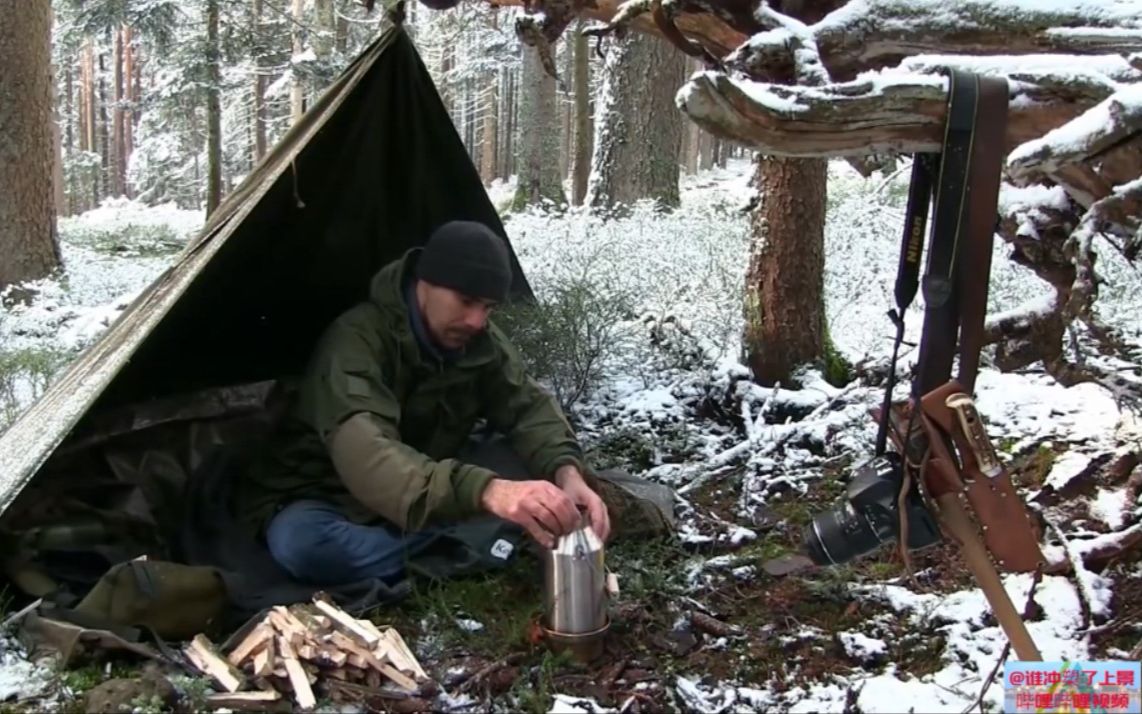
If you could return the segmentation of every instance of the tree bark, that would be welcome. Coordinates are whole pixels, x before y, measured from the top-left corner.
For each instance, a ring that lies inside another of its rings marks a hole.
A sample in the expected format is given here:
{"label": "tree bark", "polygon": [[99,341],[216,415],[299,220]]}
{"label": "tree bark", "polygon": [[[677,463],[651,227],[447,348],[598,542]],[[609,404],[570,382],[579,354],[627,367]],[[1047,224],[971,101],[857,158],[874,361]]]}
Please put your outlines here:
{"label": "tree bark", "polygon": [[789,384],[798,368],[805,365],[819,365],[824,355],[826,342],[824,304],[824,220],[826,205],[827,160],[819,159],[793,159],[785,157],[759,157],[756,161],[755,181],[759,195],[759,205],[751,217],[752,239],[751,256],[746,278],[745,321],[745,340],[746,358],[756,380],[763,385]]}
{"label": "tree bark", "polygon": [[514,173],[514,164],[515,148],[514,135],[516,127],[515,82],[516,69],[508,68],[501,71],[501,79],[504,89],[502,94],[501,127],[502,138],[500,142],[500,162],[499,175],[509,179]]}
{"label": "tree bark", "polygon": [[222,153],[220,87],[221,81],[219,35],[219,0],[207,0],[207,83],[207,116],[208,170],[206,202],[206,215],[209,216],[220,204],[222,196]]}
{"label": "tree bark", "polygon": [[57,217],[69,214],[64,180],[63,159],[63,134],[61,124],[62,119],[59,109],[61,94],[59,84],[60,68],[53,63],[51,67],[51,94],[53,107],[51,120],[52,146],[53,152],[52,165],[53,209]]}
{"label": "tree bark", "polygon": [[108,151],[110,160],[109,193],[114,196],[123,196],[123,180],[125,173],[123,150],[124,129],[123,124],[124,83],[123,78],[123,50],[122,35],[119,28],[114,28],[112,32],[113,40],[113,48],[112,61],[113,65],[112,80],[112,124]]}
{"label": "tree bark", "polygon": [[559,140],[556,107],[556,91],[555,80],[545,72],[536,50],[525,46],[521,85],[520,130],[520,162],[517,189],[512,206],[514,211],[549,200],[559,206],[566,202],[558,166]]}
{"label": "tree bark", "polygon": [[569,177],[572,160],[574,125],[574,84],[568,82],[568,78],[574,76],[574,55],[573,48],[569,43],[562,46],[563,58],[563,66],[561,70],[561,77],[566,89],[559,92],[559,113],[561,126],[560,157],[560,173],[562,177]]}
{"label": "tree bark", "polygon": [[[298,58],[304,50],[304,42],[302,31],[304,24],[304,0],[293,0],[292,7],[293,20],[291,33],[292,37],[292,59],[291,64],[295,64]],[[305,90],[303,81],[294,66],[291,84],[291,124],[296,124],[302,116],[305,110]]]}
{"label": "tree bark", "polygon": [[92,39],[88,36],[84,42],[81,67],[82,116],[81,150],[87,152],[95,151],[95,136],[94,53]]}
{"label": "tree bark", "polygon": [[98,173],[97,184],[97,194],[95,200],[95,205],[99,204],[104,197],[108,195],[112,161],[110,136],[111,132],[110,120],[107,111],[109,99],[106,77],[107,71],[105,54],[100,53],[98,57],[98,65],[99,69],[97,86],[98,108],[98,150],[102,161],[102,170]]}
{"label": "tree bark", "polygon": [[482,121],[479,164],[482,180],[485,185],[489,185],[497,178],[498,140],[499,129],[498,125],[499,103],[499,94],[498,89],[499,79],[498,74],[492,76],[483,95]]}
{"label": "tree bark", "polygon": [[255,70],[254,95],[254,144],[253,160],[256,165],[265,156],[267,149],[266,107],[267,69],[264,62],[265,49],[262,43],[265,36],[264,29],[262,25],[264,9],[263,0],[253,0],[252,12],[253,18],[253,32],[256,39],[253,50],[255,54],[254,58]]}
{"label": "tree bark", "polygon": [[56,232],[52,179],[53,155],[52,125],[51,34],[52,14],[50,3],[0,3],[0,56],[4,57],[5,69],[0,74],[0,187],[0,270],[0,291],[14,284],[46,277],[61,264]]}
{"label": "tree bark", "polygon": [[328,59],[331,55],[335,45],[336,23],[333,0],[315,0],[314,4],[318,31],[313,42],[316,56],[321,59]]}
{"label": "tree bark", "polygon": [[572,157],[571,165],[572,185],[572,205],[582,205],[586,197],[591,167],[593,136],[590,108],[590,73],[588,37],[582,34],[584,27],[580,21],[573,39],[573,69],[574,87]]}
{"label": "tree bark", "polygon": [[134,147],[134,133],[135,113],[134,109],[137,101],[137,88],[135,80],[135,57],[133,31],[129,26],[123,26],[122,31],[123,36],[124,58],[125,104],[122,137],[123,138],[121,164],[123,168],[123,185],[124,195],[131,199],[134,195],[129,177],[130,161]]}
{"label": "tree bark", "polygon": [[642,198],[656,199],[663,207],[679,206],[678,160],[683,122],[674,103],[676,82],[684,64],[684,56],[670,45],[650,35],[632,33],[612,46],[608,54],[602,102],[603,110],[597,121],[594,156],[587,200],[592,209],[608,209],[630,205]]}

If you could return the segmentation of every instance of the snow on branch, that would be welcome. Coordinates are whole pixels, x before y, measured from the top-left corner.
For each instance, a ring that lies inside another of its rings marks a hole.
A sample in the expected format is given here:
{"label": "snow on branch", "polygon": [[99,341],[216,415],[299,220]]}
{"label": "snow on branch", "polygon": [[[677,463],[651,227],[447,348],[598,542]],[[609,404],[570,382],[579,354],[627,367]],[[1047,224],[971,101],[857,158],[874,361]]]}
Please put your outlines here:
{"label": "snow on branch", "polygon": [[1099,4],[1066,2],[1059,0],[970,0],[950,3],[943,0],[853,0],[812,26],[824,60],[833,75],[842,78],[851,77],[865,69],[894,64],[903,57],[932,53],[961,54],[1027,54],[1048,52],[1074,54],[1128,53],[1142,51],[1142,2],[1135,0]]}
{"label": "snow on branch", "polygon": [[1008,169],[1013,179],[1029,181],[1056,174],[1065,165],[1082,163],[1142,131],[1142,84],[1125,87],[1069,122],[1050,131],[1042,137],[1029,141],[1013,150],[1008,158]]}
{"label": "snow on branch", "polygon": [[[676,103],[690,118],[712,133],[743,142],[766,154],[807,157],[844,157],[889,152],[935,152],[941,149],[947,98],[947,79],[935,68],[961,67],[970,71],[979,64],[975,58],[947,57],[925,61],[922,71],[888,70],[864,73],[855,80],[816,87],[758,82],[742,76],[709,71],[695,73],[676,95]],[[1117,86],[1101,75],[1076,73],[1064,67],[1015,64],[1020,68],[1019,81],[1013,82],[1006,147],[1014,147],[1042,136],[1045,127],[1064,125],[1090,105],[1112,95]],[[993,60],[991,71],[1002,74],[1002,65]]]}

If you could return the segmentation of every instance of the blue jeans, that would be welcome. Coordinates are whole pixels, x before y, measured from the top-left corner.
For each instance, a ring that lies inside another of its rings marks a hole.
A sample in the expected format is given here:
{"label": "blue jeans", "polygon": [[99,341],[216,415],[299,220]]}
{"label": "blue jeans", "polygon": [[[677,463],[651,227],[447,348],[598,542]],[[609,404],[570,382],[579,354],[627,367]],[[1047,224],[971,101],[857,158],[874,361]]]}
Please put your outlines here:
{"label": "blue jeans", "polygon": [[389,581],[404,574],[407,550],[425,543],[436,534],[431,529],[405,534],[381,525],[361,525],[348,520],[331,504],[315,500],[300,500],[290,504],[275,515],[267,528],[266,539],[271,555],[288,572],[298,580],[318,585],[331,586],[372,578]]}

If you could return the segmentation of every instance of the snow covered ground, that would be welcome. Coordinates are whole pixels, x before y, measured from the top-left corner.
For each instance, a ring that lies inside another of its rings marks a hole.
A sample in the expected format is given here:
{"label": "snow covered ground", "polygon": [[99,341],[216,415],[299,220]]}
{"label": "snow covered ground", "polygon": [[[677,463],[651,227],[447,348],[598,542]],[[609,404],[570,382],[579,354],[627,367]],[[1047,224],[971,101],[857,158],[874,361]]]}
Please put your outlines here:
{"label": "snow covered ground", "polygon": [[[734,550],[765,538],[766,515],[808,497],[839,464],[871,452],[876,432],[867,410],[882,399],[881,389],[858,381],[839,388],[809,374],[800,389],[764,389],[750,382],[740,359],[740,293],[748,252],[749,163],[732,161],[729,167],[683,178],[683,208],[665,215],[641,204],[627,218],[607,223],[576,210],[558,216],[526,211],[505,222],[524,269],[537,291],[577,275],[603,294],[625,295],[634,307],[608,356],[603,381],[574,412],[588,444],[599,444],[617,432],[639,433],[648,445],[642,474],[678,489],[683,543],[725,546],[716,557],[696,552],[686,567],[691,597],[698,602],[730,583],[750,583],[761,592],[780,585],[760,580],[758,556],[735,557]],[[785,672],[741,682],[682,664],[662,682],[665,700],[694,711],[841,711],[849,702],[863,711],[962,711],[974,702],[1005,641],[977,587],[936,577],[917,590],[901,577],[864,578],[843,584],[846,596],[869,614],[836,633],[786,620],[744,629],[745,638],[786,637],[791,652]],[[1043,472],[1023,485],[1024,497],[1060,529],[1044,534],[1045,550],[1054,561],[1078,561],[1078,575],[1046,575],[1035,593],[1040,613],[1027,625],[1047,660],[1128,655],[1125,650],[1097,650],[1092,637],[1116,617],[1114,593],[1120,582],[1142,580],[1137,562],[1098,574],[1081,567],[1083,552],[1141,528],[1138,492],[1103,474],[1111,459],[1139,446],[1140,424],[1100,387],[1086,384],[1065,389],[1041,373],[1002,374],[984,364],[978,383],[978,405],[1007,461],[1038,459]],[[61,223],[66,277],[41,283],[33,303],[0,309],[0,344],[5,355],[59,352],[55,362],[8,358],[17,375],[0,382],[0,419],[18,413],[66,359],[91,341],[174,256],[174,251],[202,222],[197,213],[118,202]],[[826,278],[829,330],[838,349],[853,363],[884,361],[890,353],[893,328],[884,313],[890,308],[908,172],[887,179],[862,179],[841,162],[831,166]],[[1099,265],[1108,281],[1099,302],[1103,316],[1131,340],[1142,341],[1138,304],[1142,279],[1111,250],[1102,250]],[[1003,242],[996,241],[990,310],[1011,309],[1047,288],[1032,275],[1007,261]],[[929,638],[938,644],[930,670],[916,675],[892,659],[904,636]],[[635,695],[613,707],[557,690],[550,711],[618,711],[639,701]],[[0,666],[1,694],[10,695],[29,675],[6,647]],[[810,653],[830,651],[848,663],[821,676],[807,676]],[[1018,608],[1023,606],[1031,578],[1013,573],[1004,582]],[[918,341],[922,313],[919,298],[908,316],[908,339]],[[1002,707],[1002,687],[996,682],[983,698],[993,711]],[[730,652],[728,644],[712,638],[702,648]],[[510,194],[511,184],[493,187],[493,201]],[[1057,495],[1068,487],[1080,494],[1064,502]],[[652,328],[663,341],[653,348],[646,337]],[[1142,635],[1136,622],[1127,625],[1136,642]],[[460,711],[464,698],[441,698]],[[907,368],[915,356],[905,350],[900,368]],[[1027,195],[1007,194],[1006,201],[1027,200]]]}

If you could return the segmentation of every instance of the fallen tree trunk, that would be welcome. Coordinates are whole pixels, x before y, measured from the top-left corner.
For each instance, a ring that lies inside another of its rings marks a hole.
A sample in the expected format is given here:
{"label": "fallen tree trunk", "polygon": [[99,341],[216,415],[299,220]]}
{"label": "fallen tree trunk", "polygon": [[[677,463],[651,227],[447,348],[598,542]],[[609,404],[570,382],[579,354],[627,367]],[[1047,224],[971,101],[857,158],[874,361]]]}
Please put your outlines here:
{"label": "fallen tree trunk", "polygon": [[[678,92],[678,105],[692,120],[711,133],[748,144],[762,153],[800,157],[838,157],[890,152],[907,154],[940,151],[947,100],[947,78],[939,75],[914,73],[893,75],[887,73],[878,78],[816,87],[760,83],[732,78],[721,72],[708,71],[697,74]],[[1023,82],[1016,92],[1009,117],[1006,144],[1008,150],[1041,137],[1046,130],[1062,125],[1080,115],[1085,107],[1071,104],[1071,92],[1060,87],[1045,75],[1040,83]],[[1100,89],[1092,86],[1085,88],[1093,100]]]}

